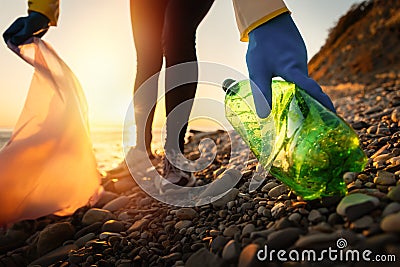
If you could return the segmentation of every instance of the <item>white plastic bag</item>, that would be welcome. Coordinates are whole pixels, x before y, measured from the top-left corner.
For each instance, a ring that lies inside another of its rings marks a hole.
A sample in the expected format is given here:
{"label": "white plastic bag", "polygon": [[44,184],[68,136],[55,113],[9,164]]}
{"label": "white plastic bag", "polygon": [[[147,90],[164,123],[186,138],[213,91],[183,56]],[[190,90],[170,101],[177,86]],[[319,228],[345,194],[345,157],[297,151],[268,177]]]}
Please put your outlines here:
{"label": "white plastic bag", "polygon": [[91,143],[87,121],[87,109],[85,97],[78,81],[73,73],[50,46],[38,38],[34,38],[32,42],[18,47],[11,47],[20,57],[33,66],[35,70],[24,108],[14,129],[11,139],[0,152],[0,225],[27,219],[33,219],[53,213],[62,216],[71,214],[78,208],[96,201],[101,190],[100,179]]}

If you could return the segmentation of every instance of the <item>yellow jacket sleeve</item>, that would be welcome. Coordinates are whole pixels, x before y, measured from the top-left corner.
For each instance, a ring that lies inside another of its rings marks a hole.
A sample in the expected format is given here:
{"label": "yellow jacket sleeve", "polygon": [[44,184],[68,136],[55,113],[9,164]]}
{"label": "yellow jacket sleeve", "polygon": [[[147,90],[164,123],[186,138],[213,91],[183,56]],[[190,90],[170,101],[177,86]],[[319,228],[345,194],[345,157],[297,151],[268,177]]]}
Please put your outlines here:
{"label": "yellow jacket sleeve", "polygon": [[248,40],[248,33],[257,27],[271,19],[281,14],[289,11],[286,6],[283,0],[233,0],[237,24],[240,32],[240,40],[247,42]]}
{"label": "yellow jacket sleeve", "polygon": [[28,11],[34,11],[42,14],[46,16],[50,19],[50,25],[52,26],[56,26],[57,24],[59,13],[59,0],[28,0]]}

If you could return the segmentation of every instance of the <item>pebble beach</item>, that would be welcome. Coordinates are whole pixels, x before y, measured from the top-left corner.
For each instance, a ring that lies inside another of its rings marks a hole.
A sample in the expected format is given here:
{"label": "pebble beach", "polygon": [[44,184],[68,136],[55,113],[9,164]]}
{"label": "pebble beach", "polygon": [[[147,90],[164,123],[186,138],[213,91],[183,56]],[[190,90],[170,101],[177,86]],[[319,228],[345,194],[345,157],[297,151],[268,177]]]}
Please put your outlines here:
{"label": "pebble beach", "polygon": [[[0,231],[0,266],[97,266],[101,267],[160,266],[240,266],[398,266],[400,257],[400,82],[392,82],[350,95],[335,98],[334,102],[338,112],[358,133],[362,147],[368,157],[368,163],[364,171],[359,173],[345,173],[343,177],[349,193],[343,197],[333,197],[305,202],[271,174],[255,192],[249,193],[250,178],[257,169],[258,162],[252,154],[246,161],[241,160],[240,155],[230,155],[230,146],[233,141],[243,146],[242,153],[249,153],[248,149],[237,135],[232,141],[225,131],[205,132],[191,131],[184,155],[191,160],[199,157],[198,143],[204,138],[211,138],[216,145],[216,156],[212,164],[195,174],[197,186],[212,182],[233,165],[241,167],[242,179],[228,194],[213,203],[197,207],[175,207],[160,202],[143,192],[131,177],[117,179],[103,178],[102,182],[105,192],[95,206],[79,208],[72,216],[62,217],[51,215],[34,220],[20,222]],[[319,257],[322,251],[328,248],[345,251],[372,251],[367,257],[372,260],[338,257],[334,261],[327,255]],[[120,153],[116,151],[105,159],[103,154],[98,157],[100,171],[105,171],[121,159]],[[300,253],[305,250],[316,252],[315,260],[296,259],[296,254],[288,251],[296,251]],[[279,250],[287,251],[286,260],[276,257]],[[272,256],[259,259],[267,253],[266,248],[277,251]],[[95,146],[95,152],[110,149]],[[386,260],[378,263],[376,256]]]}

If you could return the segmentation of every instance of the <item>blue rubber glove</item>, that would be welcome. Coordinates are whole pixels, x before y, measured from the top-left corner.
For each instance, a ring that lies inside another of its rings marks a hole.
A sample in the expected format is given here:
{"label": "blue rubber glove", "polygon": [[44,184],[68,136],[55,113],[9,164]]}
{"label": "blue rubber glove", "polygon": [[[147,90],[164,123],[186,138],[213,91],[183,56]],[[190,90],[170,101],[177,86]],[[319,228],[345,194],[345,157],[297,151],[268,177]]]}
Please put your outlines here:
{"label": "blue rubber glove", "polygon": [[12,24],[3,34],[4,41],[7,43],[9,41],[17,46],[23,43],[33,36],[41,38],[47,31],[49,27],[50,20],[44,15],[40,13],[31,11],[28,16],[19,18],[14,22]]}
{"label": "blue rubber glove", "polygon": [[247,65],[250,77],[256,110],[259,117],[264,118],[268,116],[272,107],[272,94],[271,86],[272,78],[279,76],[285,80],[294,83],[306,91],[313,97],[330,110],[336,112],[332,102],[328,96],[324,93],[319,85],[312,79],[308,76],[307,55],[305,44],[296,26],[289,13],[284,13],[261,25],[253,30],[249,34],[249,43],[246,57]]}

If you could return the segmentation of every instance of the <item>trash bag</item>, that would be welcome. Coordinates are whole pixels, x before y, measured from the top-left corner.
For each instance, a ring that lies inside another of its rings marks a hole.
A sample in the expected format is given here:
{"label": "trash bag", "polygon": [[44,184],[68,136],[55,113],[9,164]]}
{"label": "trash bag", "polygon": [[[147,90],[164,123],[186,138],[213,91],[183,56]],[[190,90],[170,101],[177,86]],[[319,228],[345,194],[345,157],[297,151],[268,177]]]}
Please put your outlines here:
{"label": "trash bag", "polygon": [[50,46],[38,38],[34,38],[31,42],[17,47],[8,46],[20,57],[34,67],[34,73],[25,104],[9,141],[0,151],[0,226],[26,219],[35,219],[42,216],[52,214],[63,216],[72,214],[76,209],[87,204],[93,204],[97,199],[102,189],[100,185],[100,177],[93,151],[88,126],[86,100],[78,80],[73,73]]}
{"label": "trash bag", "polygon": [[348,172],[359,172],[363,170],[367,162],[366,155],[360,146],[358,137],[354,130],[341,118],[327,109],[303,90],[294,84],[289,82],[276,80],[272,82],[272,107],[270,115],[263,119],[258,117],[256,113],[250,84],[248,80],[236,82],[227,79],[224,87],[226,91],[225,104],[226,116],[234,128],[248,145],[263,167],[297,194],[301,196],[306,200],[310,200],[329,196],[344,195],[346,191],[346,186],[343,180],[343,173]]}

